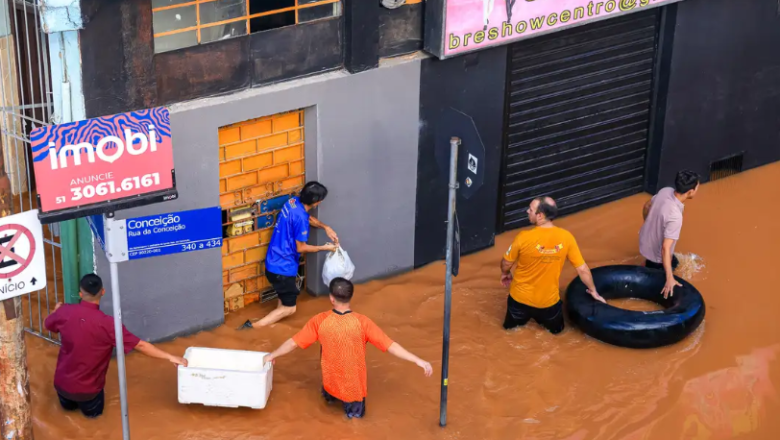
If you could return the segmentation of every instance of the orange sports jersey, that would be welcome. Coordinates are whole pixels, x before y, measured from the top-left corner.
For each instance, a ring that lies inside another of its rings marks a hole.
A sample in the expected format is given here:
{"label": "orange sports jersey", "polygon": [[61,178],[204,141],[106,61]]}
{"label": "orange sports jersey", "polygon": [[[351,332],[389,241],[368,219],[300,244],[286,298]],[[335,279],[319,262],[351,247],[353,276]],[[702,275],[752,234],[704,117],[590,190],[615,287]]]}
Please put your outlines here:
{"label": "orange sports jersey", "polygon": [[367,396],[366,343],[369,342],[385,353],[394,342],[373,322],[366,316],[349,311],[343,314],[334,310],[321,313],[310,319],[304,328],[292,338],[297,346],[304,349],[319,341],[322,347],[321,362],[324,389],[332,396],[344,402],[360,402]]}
{"label": "orange sports jersey", "polygon": [[516,237],[504,256],[505,260],[517,263],[514,272],[513,279],[510,289],[510,295],[518,302],[537,308],[547,308],[553,306],[560,300],[559,285],[560,273],[567,258],[575,268],[586,264],[572,234],[566,230],[556,227],[544,228],[536,227],[530,230],[521,231]]}

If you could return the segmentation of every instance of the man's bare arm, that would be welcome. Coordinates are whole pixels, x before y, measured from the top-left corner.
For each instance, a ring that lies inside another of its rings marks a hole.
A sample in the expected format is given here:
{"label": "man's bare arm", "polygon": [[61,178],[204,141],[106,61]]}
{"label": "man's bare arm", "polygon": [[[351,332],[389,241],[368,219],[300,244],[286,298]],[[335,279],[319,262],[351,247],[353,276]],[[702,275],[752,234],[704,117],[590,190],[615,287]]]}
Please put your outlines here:
{"label": "man's bare arm", "polygon": [[588,289],[588,293],[592,295],[595,300],[605,303],[607,302],[601,297],[596,288],[593,279],[592,274],[586,263],[576,268],[577,273],[582,281]]}
{"label": "man's bare arm", "polygon": [[296,241],[296,249],[299,254],[312,253],[323,251],[335,251],[337,248],[337,246],[333,244],[328,244],[320,246],[313,246],[301,241]]}
{"label": "man's bare arm", "polygon": [[298,347],[294,340],[291,338],[286,341],[278,348],[270,354],[264,356],[264,357],[262,362],[264,366],[267,362],[273,362],[277,358],[288,354],[298,348]]}
{"label": "man's bare arm", "polygon": [[160,359],[167,360],[176,365],[181,365],[186,367],[188,364],[187,360],[181,357],[175,356],[158,348],[151,344],[145,341],[141,341],[136,345],[135,350],[149,357]]}
{"label": "man's bare arm", "polygon": [[502,274],[509,274],[511,269],[514,264],[514,262],[508,261],[506,259],[502,258],[500,265],[501,270]]}
{"label": "man's bare arm", "polygon": [[511,269],[515,263],[502,258],[500,265],[501,273],[500,280],[501,284],[505,287],[510,287],[512,279]]}
{"label": "man's bare arm", "polygon": [[666,277],[666,282],[662,292],[662,293],[666,299],[669,295],[673,296],[673,288],[677,286],[681,286],[681,284],[677,282],[674,276],[672,265],[672,260],[673,258],[671,248],[675,241],[670,238],[665,238],[662,245],[662,261]]}
{"label": "man's bare arm", "polygon": [[421,359],[404,348],[398,343],[394,342],[388,349],[389,353],[401,359],[408,361],[417,365],[423,369],[425,376],[429,377],[432,373],[432,368],[430,363]]}
{"label": "man's bare arm", "polygon": [[338,235],[335,232],[331,227],[318,220],[317,217],[309,216],[309,224],[314,227],[323,229],[326,233],[330,240],[337,244],[339,243]]}
{"label": "man's bare arm", "polygon": [[309,224],[314,227],[323,229],[329,227],[323,223],[313,216],[309,216]]}
{"label": "man's bare arm", "polygon": [[665,238],[662,244],[662,259],[663,265],[667,278],[673,278],[672,259],[672,253],[671,249],[673,244],[674,244],[674,240],[669,238]]}

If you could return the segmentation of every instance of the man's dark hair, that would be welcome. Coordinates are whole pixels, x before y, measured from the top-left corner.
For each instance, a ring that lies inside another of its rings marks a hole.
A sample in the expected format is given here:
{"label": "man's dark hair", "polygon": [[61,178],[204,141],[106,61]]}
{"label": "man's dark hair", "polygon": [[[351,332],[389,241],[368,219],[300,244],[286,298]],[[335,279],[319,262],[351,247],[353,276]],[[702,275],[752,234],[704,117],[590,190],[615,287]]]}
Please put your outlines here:
{"label": "man's dark hair", "polygon": [[684,170],[677,173],[675,180],[675,191],[679,194],[683,194],[696,188],[700,181],[700,176],[696,173],[692,171],[688,170]]}
{"label": "man's dark hair", "polygon": [[98,275],[94,274],[88,274],[83,276],[80,282],[80,288],[82,292],[92,296],[95,296],[99,294],[103,288],[102,279]]}
{"label": "man's dark hair", "polygon": [[351,281],[347,280],[343,278],[337,277],[332,280],[329,287],[330,293],[338,302],[343,303],[349,303],[353,296],[354,290],[354,286]]}
{"label": "man's dark hair", "polygon": [[318,182],[312,181],[305,184],[300,194],[300,200],[304,205],[308,205],[310,206],[325,199],[328,193],[328,191],[326,187]]}
{"label": "man's dark hair", "polygon": [[544,215],[546,219],[551,221],[558,216],[558,210],[557,205],[551,197],[546,196],[535,199],[539,201],[539,204],[536,211]]}

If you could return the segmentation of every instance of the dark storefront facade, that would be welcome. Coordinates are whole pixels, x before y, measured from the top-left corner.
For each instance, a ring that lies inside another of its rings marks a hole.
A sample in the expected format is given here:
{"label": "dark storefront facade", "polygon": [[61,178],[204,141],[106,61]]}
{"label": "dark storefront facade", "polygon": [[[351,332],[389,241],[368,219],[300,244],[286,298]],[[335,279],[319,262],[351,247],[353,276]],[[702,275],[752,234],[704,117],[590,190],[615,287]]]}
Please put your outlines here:
{"label": "dark storefront facade", "polygon": [[777,2],[761,0],[733,1],[720,0],[716,1],[687,1],[679,5],[676,13],[666,88],[663,92],[664,103],[658,107],[664,112],[659,128],[658,171],[651,173],[659,179],[648,187],[653,189],[670,181],[678,168],[688,167],[709,179],[711,170],[720,160],[741,154],[741,170],[747,170],[780,160],[780,56],[776,49],[780,43],[780,19]]}
{"label": "dark storefront facade", "polygon": [[[446,88],[466,95],[473,87],[476,103],[464,104],[461,110],[479,115],[474,120],[496,118],[500,111],[503,124],[500,141],[492,136],[495,129],[488,121],[479,126],[483,138],[491,141],[489,152],[497,156],[486,162],[498,179],[487,179],[479,201],[458,198],[461,233],[466,243],[461,248],[468,253],[492,246],[495,234],[528,225],[525,212],[532,198],[547,194],[557,199],[563,216],[634,194],[654,191],[671,183],[677,170],[686,168],[699,172],[704,181],[780,160],[777,87],[780,82],[780,57],[769,47],[780,42],[776,2],[765,0],[731,1],[684,0],[653,8],[638,8],[629,13],[496,46],[442,55],[443,60],[423,61],[422,93],[443,79],[454,80]],[[444,218],[446,210],[446,176],[440,174],[425,181],[439,190],[418,186],[415,262],[417,267],[444,256],[444,233],[431,236],[432,217]],[[421,182],[432,168],[421,158],[430,147],[425,128],[421,134],[419,176]],[[440,42],[445,47],[466,31],[425,42],[428,49]],[[447,1],[428,2],[427,21],[432,20],[431,4],[441,11]],[[504,72],[505,84],[497,84],[496,72]],[[503,104],[484,109],[484,101]],[[472,44],[483,36],[471,33]],[[490,25],[483,41],[489,43]],[[440,73],[448,68],[462,73]],[[420,116],[427,115],[424,100]],[[471,217],[463,212],[478,212]]]}
{"label": "dark storefront facade", "polygon": [[[266,207],[237,223],[231,217],[251,205],[270,207],[276,198],[292,194],[305,180],[320,179],[332,192],[317,214],[336,230],[357,266],[355,280],[361,282],[406,271],[444,258],[449,138],[458,135],[480,151],[480,186],[457,195],[462,253],[471,253],[494,245],[496,234],[525,226],[525,209],[532,198],[547,194],[557,199],[565,215],[669,184],[678,169],[691,168],[709,180],[712,165],[738,154],[726,166],[748,169],[780,159],[780,99],[780,57],[775,54],[780,41],[776,0],[605,1],[535,17],[552,0],[516,1],[509,26],[503,2],[483,17],[483,3],[472,0],[416,0],[394,9],[361,0],[320,0],[267,10],[249,0],[230,0],[249,9],[225,9],[219,17],[197,9],[193,25],[188,3],[163,0],[82,1],[85,26],[80,32],[86,111],[92,117],[163,105],[170,108],[180,200],[121,213],[120,217],[220,206],[225,213],[225,248],[128,263],[122,268],[122,284],[135,293],[124,305],[128,326],[150,339],[163,339],[218,325],[232,309],[261,300],[264,255],[275,211]],[[313,294],[325,294],[321,279],[322,254],[305,259],[306,289]],[[466,26],[447,28],[447,17],[472,17]],[[107,264],[97,251],[97,272],[107,274]],[[183,22],[163,20],[178,13]]]}

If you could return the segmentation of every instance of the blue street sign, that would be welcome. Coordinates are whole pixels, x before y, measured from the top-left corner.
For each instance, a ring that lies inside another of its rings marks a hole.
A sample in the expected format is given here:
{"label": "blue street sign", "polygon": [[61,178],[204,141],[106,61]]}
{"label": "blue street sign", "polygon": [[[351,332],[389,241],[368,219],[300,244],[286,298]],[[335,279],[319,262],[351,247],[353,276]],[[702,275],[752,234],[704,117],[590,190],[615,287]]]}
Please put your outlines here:
{"label": "blue street sign", "polygon": [[208,208],[150,216],[127,219],[126,223],[128,256],[130,260],[166,255],[170,254],[218,248],[222,247],[222,217],[221,208],[217,207]]}

